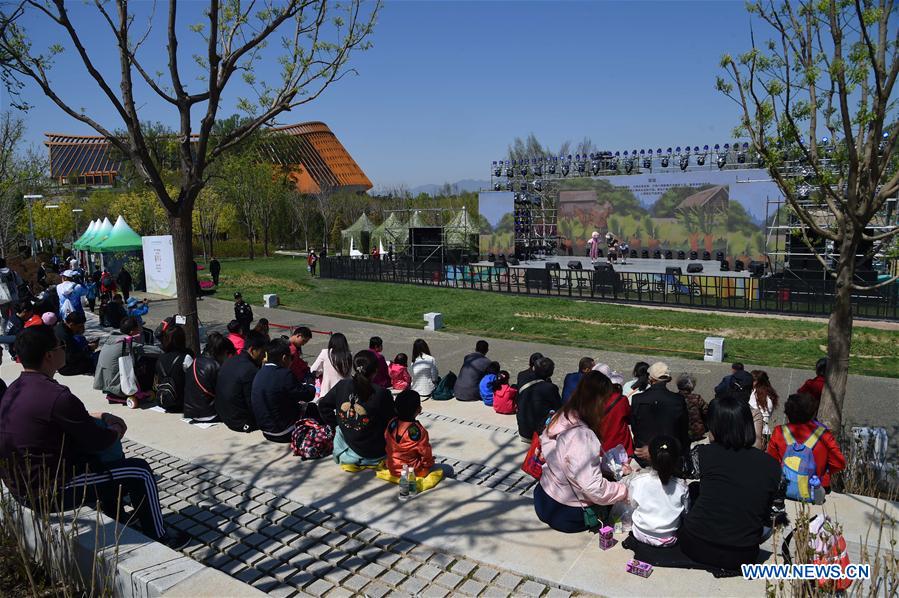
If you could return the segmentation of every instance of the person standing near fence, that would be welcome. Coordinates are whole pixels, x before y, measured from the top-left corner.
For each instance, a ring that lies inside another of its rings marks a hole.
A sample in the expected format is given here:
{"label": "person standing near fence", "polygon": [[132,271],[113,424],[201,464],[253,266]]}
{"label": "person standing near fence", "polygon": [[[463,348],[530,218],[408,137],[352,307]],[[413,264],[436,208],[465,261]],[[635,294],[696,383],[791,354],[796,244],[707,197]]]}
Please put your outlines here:
{"label": "person standing near fence", "polygon": [[217,287],[219,283],[219,279],[221,270],[221,265],[219,261],[213,256],[209,263],[209,267],[211,275],[213,280],[213,284]]}

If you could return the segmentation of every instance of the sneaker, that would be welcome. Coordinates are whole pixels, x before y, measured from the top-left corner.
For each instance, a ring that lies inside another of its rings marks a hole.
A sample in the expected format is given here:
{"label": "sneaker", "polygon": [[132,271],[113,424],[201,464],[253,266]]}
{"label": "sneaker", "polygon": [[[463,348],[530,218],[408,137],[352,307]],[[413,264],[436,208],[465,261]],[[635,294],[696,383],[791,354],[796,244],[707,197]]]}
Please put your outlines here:
{"label": "sneaker", "polygon": [[171,529],[166,532],[165,536],[157,540],[161,543],[174,550],[179,550],[185,547],[190,542],[191,538],[188,534],[179,530]]}

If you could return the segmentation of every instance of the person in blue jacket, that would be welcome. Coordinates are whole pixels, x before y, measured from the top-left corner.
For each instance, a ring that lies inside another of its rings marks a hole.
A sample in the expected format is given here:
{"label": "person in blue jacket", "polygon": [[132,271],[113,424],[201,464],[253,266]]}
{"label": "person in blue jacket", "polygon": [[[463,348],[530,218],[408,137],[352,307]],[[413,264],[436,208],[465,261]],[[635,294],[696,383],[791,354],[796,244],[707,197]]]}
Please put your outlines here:
{"label": "person in blue jacket", "polygon": [[130,297],[127,301],[127,309],[128,315],[137,319],[142,327],[144,322],[143,321],[142,316],[147,314],[149,311],[149,306],[147,300],[139,301],[135,297]]}
{"label": "person in blue jacket", "polygon": [[486,406],[493,406],[493,383],[500,372],[500,363],[493,361],[488,365],[482,378],[479,384],[479,392],[482,400]]}
{"label": "person in blue jacket", "polygon": [[584,357],[580,359],[577,372],[570,373],[565,376],[563,384],[562,397],[563,403],[567,402],[574,392],[583,375],[592,370],[595,364],[594,358]]}

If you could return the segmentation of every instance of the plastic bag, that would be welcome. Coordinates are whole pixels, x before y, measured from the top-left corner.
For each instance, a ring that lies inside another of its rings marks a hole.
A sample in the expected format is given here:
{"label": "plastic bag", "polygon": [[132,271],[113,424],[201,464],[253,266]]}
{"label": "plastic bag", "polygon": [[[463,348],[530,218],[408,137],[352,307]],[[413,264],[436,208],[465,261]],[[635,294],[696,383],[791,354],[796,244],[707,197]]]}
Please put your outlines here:
{"label": "plastic bag", "polygon": [[632,528],[632,515],[635,509],[629,500],[613,504],[610,514],[611,525],[614,527],[616,533],[622,532],[629,533]]}
{"label": "plastic bag", "polygon": [[629,462],[629,458],[623,446],[620,444],[603,453],[601,459],[601,467],[602,471],[612,476],[616,480],[622,479],[622,469],[623,465]]}

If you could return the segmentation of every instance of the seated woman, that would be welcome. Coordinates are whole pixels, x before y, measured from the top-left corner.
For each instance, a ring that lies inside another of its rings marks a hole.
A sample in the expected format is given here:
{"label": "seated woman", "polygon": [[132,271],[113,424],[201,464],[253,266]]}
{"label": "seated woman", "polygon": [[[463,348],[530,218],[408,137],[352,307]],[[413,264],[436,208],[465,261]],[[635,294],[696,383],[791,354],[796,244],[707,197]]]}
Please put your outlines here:
{"label": "seated woman", "polygon": [[184,401],[184,416],[198,422],[213,422],[220,421],[215,406],[216,384],[220,367],[225,360],[235,355],[236,351],[232,343],[219,332],[208,333],[206,346],[203,352],[193,363],[186,376]]}
{"label": "seated woman", "polygon": [[356,353],[353,359],[353,374],[351,378],[339,381],[326,395],[321,398],[318,405],[321,417],[327,424],[335,428],[333,457],[335,461],[348,471],[354,471],[361,467],[375,467],[383,461],[386,453],[385,432],[388,423],[395,415],[393,400],[389,392],[383,388],[372,383],[371,379],[377,370],[378,362],[373,352],[366,350]]}
{"label": "seated woman", "polygon": [[766,452],[782,464],[789,442],[811,447],[817,475],[826,493],[830,491],[831,475],[846,468],[846,460],[833,434],[813,419],[818,408],[818,402],[812,394],[798,393],[789,396],[783,410],[789,422],[774,429]]}
{"label": "seated woman", "polygon": [[540,482],[534,490],[534,507],[539,519],[557,531],[568,533],[585,531],[595,524],[595,518],[602,519],[608,515],[608,506],[627,499],[627,487],[622,483],[606,481],[601,470],[601,458],[602,448],[599,437],[604,404],[613,393],[613,386],[609,378],[598,372],[590,372],[584,376],[571,398],[558,410],[540,437],[545,462]]}
{"label": "seated woman", "polygon": [[159,403],[167,412],[178,413],[183,411],[186,374],[190,369],[193,363],[193,353],[187,347],[185,329],[181,326],[175,326],[168,329],[163,336],[162,345],[163,353],[155,363],[155,380],[156,396]]}
{"label": "seated woman", "polygon": [[712,440],[709,444],[696,446],[694,453],[694,466],[699,479],[699,490],[678,532],[679,545],[683,555],[702,566],[738,572],[741,565],[756,562],[759,555],[759,545],[765,538],[775,500],[781,495],[781,468],[778,462],[753,447],[755,436],[752,416],[748,403],[733,397],[716,398],[708,406],[708,425]]}

